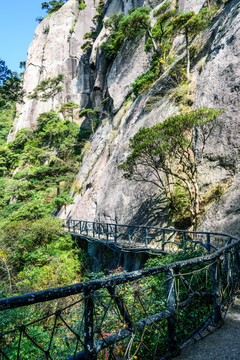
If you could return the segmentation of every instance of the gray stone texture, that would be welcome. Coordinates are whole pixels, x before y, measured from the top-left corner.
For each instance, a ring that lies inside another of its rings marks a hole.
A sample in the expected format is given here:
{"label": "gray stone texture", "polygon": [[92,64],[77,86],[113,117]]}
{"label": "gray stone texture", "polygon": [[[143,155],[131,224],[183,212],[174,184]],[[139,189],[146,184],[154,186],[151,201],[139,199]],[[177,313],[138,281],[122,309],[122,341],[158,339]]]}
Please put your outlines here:
{"label": "gray stone texture", "polygon": [[[81,46],[84,42],[83,36],[94,26],[92,19],[96,14],[97,3],[87,0],[85,9],[79,12],[77,0],[69,0],[58,12],[47,18],[38,26],[28,54],[27,67],[24,79],[24,86],[28,94],[44,78],[64,73],[66,78],[63,93],[55,100],[55,109],[62,103],[72,99],[83,107],[100,107],[103,98],[110,97],[109,117],[104,119],[90,140],[86,145],[81,167],[77,177],[79,191],[75,195],[75,204],[60,212],[59,216],[63,218],[67,217],[123,223],[137,223],[163,226],[168,224],[166,202],[154,187],[147,184],[136,183],[123,179],[122,174],[118,167],[127,156],[129,140],[140,128],[154,125],[177,113],[179,109],[167,92],[176,85],[168,72],[158,79],[149,90],[134,99],[126,99],[130,90],[130,83],[149,69],[151,57],[144,52],[144,37],[126,43],[112,64],[108,64],[101,51],[100,46],[105,39],[106,31],[102,30],[95,41],[91,54],[87,55],[82,53]],[[232,183],[222,198],[211,206],[200,223],[200,228],[209,231],[213,230],[229,232],[235,235],[240,233],[238,200],[239,196],[239,134],[240,128],[239,115],[240,69],[239,65],[240,47],[239,33],[240,23],[240,3],[236,0],[231,0],[223,13],[219,13],[218,21],[199,38],[201,50],[193,66],[193,78],[197,85],[196,90],[195,107],[208,106],[226,110],[221,116],[218,125],[208,140],[205,149],[202,163],[199,169],[199,177],[203,193],[213,185],[220,183]],[[27,99],[25,104],[19,107],[19,116],[15,122],[12,134],[24,127],[34,127],[38,113],[50,110],[52,104],[37,102]],[[113,0],[106,3],[105,18],[109,17],[114,11],[127,13],[130,8],[144,5],[159,6],[159,1],[137,1]],[[204,0],[178,0],[178,6],[183,11],[193,10],[198,12],[203,4]],[[201,137],[196,132],[196,154],[201,146]],[[44,35],[44,29],[49,25],[49,33]],[[69,33],[74,24],[74,33]],[[180,49],[183,43],[179,39]]]}
{"label": "gray stone texture", "polygon": [[[230,179],[234,182],[220,203],[215,204],[204,218],[200,227],[209,230],[213,228],[217,231],[226,231],[236,235],[240,235],[239,212],[239,165],[240,145],[239,141],[240,127],[239,115],[240,101],[240,69],[239,65],[240,53],[240,4],[236,1],[231,1],[220,20],[215,37],[202,72],[199,78],[197,86],[195,105],[197,107],[205,106],[212,107],[219,109],[225,109],[225,112],[220,116],[219,123],[209,138],[206,145],[204,153],[203,163],[200,169],[200,176],[202,184],[207,186],[219,183],[227,183]],[[196,147],[198,150],[198,141]]]}

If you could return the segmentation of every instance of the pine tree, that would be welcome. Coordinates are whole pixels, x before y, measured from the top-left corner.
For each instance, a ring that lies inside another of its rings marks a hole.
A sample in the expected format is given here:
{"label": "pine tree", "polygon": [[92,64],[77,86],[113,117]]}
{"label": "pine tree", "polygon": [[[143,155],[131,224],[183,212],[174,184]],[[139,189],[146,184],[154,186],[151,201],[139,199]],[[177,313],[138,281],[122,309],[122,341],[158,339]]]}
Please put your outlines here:
{"label": "pine tree", "polygon": [[54,106],[54,99],[56,95],[62,91],[63,91],[63,88],[61,84],[64,80],[64,75],[60,73],[57,77],[44,79],[40,83],[33,91],[33,93],[29,94],[27,98],[39,100],[45,102],[49,100],[50,98],[52,101],[52,109]]}
{"label": "pine tree", "polygon": [[171,24],[171,30],[170,28],[169,34],[175,35],[178,34],[183,34],[185,37],[186,46],[187,62],[187,78],[190,79],[190,51],[189,49],[190,43],[197,34],[201,31],[205,29],[208,24],[207,15],[207,11],[203,10],[197,14],[193,11],[188,12],[183,14],[181,14],[174,19]]}

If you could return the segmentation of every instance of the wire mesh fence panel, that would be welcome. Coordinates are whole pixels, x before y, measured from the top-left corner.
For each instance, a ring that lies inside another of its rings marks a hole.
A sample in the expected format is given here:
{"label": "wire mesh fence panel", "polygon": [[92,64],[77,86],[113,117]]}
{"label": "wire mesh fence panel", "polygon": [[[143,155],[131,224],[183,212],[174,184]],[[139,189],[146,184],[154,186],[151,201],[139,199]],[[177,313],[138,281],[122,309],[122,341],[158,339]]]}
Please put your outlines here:
{"label": "wire mesh fence panel", "polygon": [[[84,341],[84,336],[83,321],[84,313],[83,298],[77,299],[80,296],[76,296],[74,302],[60,309],[58,307],[62,305],[62,301],[55,301],[54,304],[46,303],[43,305],[35,305],[24,308],[9,310],[0,313],[1,317],[5,319],[5,323],[1,322],[0,346],[1,352],[1,358],[18,359],[26,360],[35,359],[58,359],[67,357],[71,353],[78,352]],[[53,306],[57,309],[52,313],[48,313]],[[65,304],[71,301],[72,299],[65,299]]]}

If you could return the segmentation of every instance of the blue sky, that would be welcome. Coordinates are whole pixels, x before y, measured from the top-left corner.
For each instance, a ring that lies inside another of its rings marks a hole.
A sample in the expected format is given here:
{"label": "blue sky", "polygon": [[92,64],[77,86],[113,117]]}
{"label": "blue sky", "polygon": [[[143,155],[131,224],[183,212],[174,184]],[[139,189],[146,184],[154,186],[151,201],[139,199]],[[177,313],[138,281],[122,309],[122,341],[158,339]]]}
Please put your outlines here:
{"label": "blue sky", "polygon": [[47,12],[41,9],[41,4],[45,0],[1,0],[1,5],[0,9],[1,13],[0,20],[0,59],[4,60],[7,66],[10,70],[19,72],[24,71],[19,69],[19,65],[20,61],[25,61],[27,58],[27,54],[28,48],[32,40],[33,40],[34,32],[38,24],[35,17],[44,17]]}

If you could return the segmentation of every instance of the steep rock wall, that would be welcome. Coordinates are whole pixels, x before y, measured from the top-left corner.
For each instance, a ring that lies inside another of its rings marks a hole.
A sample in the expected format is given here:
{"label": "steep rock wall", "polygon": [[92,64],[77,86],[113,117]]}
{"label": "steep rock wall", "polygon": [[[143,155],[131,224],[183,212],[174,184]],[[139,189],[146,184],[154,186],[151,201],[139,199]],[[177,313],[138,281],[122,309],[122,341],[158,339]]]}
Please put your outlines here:
{"label": "steep rock wall", "polygon": [[[169,89],[169,79],[166,74],[166,82],[163,77],[158,80],[149,91],[132,103],[126,103],[115,116],[112,122],[102,126],[94,136],[91,146],[83,160],[83,164],[78,176],[80,183],[84,185],[81,193],[75,197],[75,204],[69,207],[66,214],[61,213],[60,216],[65,217],[80,218],[105,221],[116,221],[120,223],[148,223],[162,225],[167,225],[166,203],[161,201],[160,197],[156,190],[147,184],[137,184],[123,179],[117,167],[125,159],[129,138],[133,136],[140,127],[153,125],[178,112],[178,109],[166,94]],[[203,192],[209,189],[210,185],[234,182],[226,195],[212,206],[202,220],[200,227],[205,230],[227,231],[234,234],[239,234],[238,200],[239,196],[238,178],[239,158],[239,121],[238,117],[239,101],[238,85],[239,79],[239,69],[238,64],[240,45],[236,37],[239,30],[239,6],[236,1],[232,1],[214,25],[199,41],[203,42],[200,54],[196,62],[193,72],[197,85],[195,107],[207,106],[227,109],[221,117],[220,122],[206,144],[203,162],[199,170]],[[200,145],[201,139],[196,140],[196,151]],[[117,101],[119,93],[112,96]],[[230,160],[234,160],[234,172]],[[197,10],[195,2],[193,9]],[[148,110],[150,102],[152,109]],[[199,7],[204,1],[198,3]]]}
{"label": "steep rock wall", "polygon": [[[101,31],[95,41],[91,54],[84,55],[81,51],[84,33],[89,31],[93,25],[91,20],[96,13],[96,6],[88,0],[86,8],[79,13],[76,0],[69,0],[57,13],[46,19],[39,26],[30,49],[25,78],[25,89],[30,92],[43,77],[36,66],[31,66],[32,60],[41,67],[44,39],[43,30],[49,21],[50,28],[44,54],[45,76],[55,76],[62,71],[66,77],[64,93],[58,98],[59,103],[71,99],[83,106],[99,107],[103,99],[109,98],[108,116],[104,118],[89,142],[86,143],[81,167],[77,176],[77,186],[71,190],[75,203],[59,213],[62,218],[70,217],[90,220],[113,221],[120,223],[134,223],[164,226],[169,224],[166,200],[153,186],[124,180],[118,166],[126,158],[129,140],[141,127],[151,126],[179,112],[178,106],[170,96],[169,91],[176,86],[169,70],[156,81],[150,89],[135,99],[127,98],[131,84],[137,76],[147,71],[150,65],[151,57],[144,52],[145,37],[126,43],[112,64],[108,64],[101,51],[100,44],[104,41],[105,29]],[[201,229],[228,231],[234,234],[239,234],[238,198],[239,144],[239,122],[238,118],[239,100],[239,57],[240,45],[238,37],[240,16],[238,0],[231,0],[210,29],[198,38],[197,43],[199,52],[193,64],[193,79],[196,85],[195,107],[206,106],[226,109],[217,127],[206,145],[202,164],[199,169],[201,184],[203,192],[207,191],[212,184],[232,182],[232,186],[219,202],[210,207],[200,225]],[[15,123],[15,131],[26,126],[34,126],[37,113],[50,110],[50,104],[44,103],[34,104],[28,99],[20,110],[20,117]],[[129,8],[142,5],[159,6],[157,2],[126,1],[114,0],[106,3],[104,11],[105,17],[109,17],[115,10],[127,13]],[[50,44],[57,35],[51,32],[63,16],[66,23],[63,27],[61,40],[55,55],[55,51],[50,51]],[[198,11],[205,2],[201,0],[195,1],[178,0],[178,7],[184,11],[193,10]],[[77,18],[74,30],[69,42],[69,29]],[[196,132],[196,153],[202,140]],[[228,223],[233,223],[234,228],[229,229]],[[180,38],[178,49],[183,48]],[[183,52],[178,58],[184,56]]]}
{"label": "steep rock wall", "polygon": [[[85,76],[86,71],[80,59],[82,55],[81,45],[84,43],[83,37],[86,32],[90,31],[93,24],[92,19],[96,14],[96,10],[94,6],[94,1],[88,0],[86,8],[79,11],[79,5],[77,0],[69,0],[59,11],[45,18],[38,26],[35,33],[33,41],[30,46],[28,52],[28,56],[24,78],[24,85],[27,95],[31,93],[36,86],[44,79],[54,77],[61,73],[65,75],[64,92],[59,94],[55,100],[54,108],[57,108],[61,103],[66,102],[70,98],[74,101],[79,102],[84,98],[84,94],[89,92],[89,77]],[[20,129],[26,127],[35,127],[37,117],[41,112],[49,111],[52,107],[51,100],[43,102],[28,99],[26,96],[24,105],[19,106],[17,110],[19,115],[14,124],[12,133],[14,134]]]}
{"label": "steep rock wall", "polygon": [[[61,104],[70,100],[80,104],[81,107],[85,107],[91,103],[97,106],[105,96],[107,89],[105,85],[106,79],[100,81],[102,84],[100,98],[98,92],[99,77],[103,73],[105,78],[106,66],[105,59],[101,58],[101,52],[96,51],[95,62],[89,59],[89,55],[85,53],[81,48],[85,41],[84,38],[85,33],[89,32],[96,28],[96,22],[97,8],[99,1],[89,0],[85,0],[86,6],[83,10],[79,10],[79,4],[78,0],[68,0],[58,11],[45,18],[38,26],[35,32],[34,38],[29,48],[24,77],[24,88],[28,96],[43,79],[54,77],[61,73],[65,74],[64,91],[58,95],[54,101],[54,110],[59,108]],[[29,99],[26,95],[23,105],[18,106],[17,112],[18,114],[8,140],[12,140],[17,131],[26,127],[35,127],[37,118],[40,113],[51,110],[52,106],[51,100],[44,102]],[[137,46],[138,56],[138,66],[132,65],[132,75],[130,69],[124,81],[119,80],[119,74],[114,74],[114,69],[110,73],[108,82],[111,84],[116,80],[120,85],[123,90],[122,103],[129,87],[129,81],[133,81],[138,76],[145,72],[150,59],[143,50],[144,46],[142,42]],[[114,12],[123,12],[127,14],[128,10],[138,6],[149,5],[147,0],[144,4],[143,0],[133,1],[113,0],[106,3],[104,11],[106,19]],[[95,43],[101,43],[103,39],[103,34],[101,31]],[[118,64],[118,59],[112,68]],[[93,85],[97,78],[96,85]],[[113,95],[114,89],[111,92]]]}
{"label": "steep rock wall", "polygon": [[207,106],[214,107],[218,109],[226,109],[219,119],[219,123],[211,135],[206,145],[204,155],[203,163],[201,167],[201,180],[204,185],[232,182],[231,186],[221,200],[212,206],[202,220],[201,224],[201,228],[205,230],[211,228],[216,231],[225,231],[240,236],[239,214],[240,212],[239,196],[240,144],[239,140],[240,128],[239,114],[240,104],[240,85],[239,87],[240,73],[239,63],[240,55],[240,5],[238,1],[232,1],[226,8],[224,14],[220,20],[216,36],[210,50],[204,67],[198,82],[196,96],[196,107]]}

